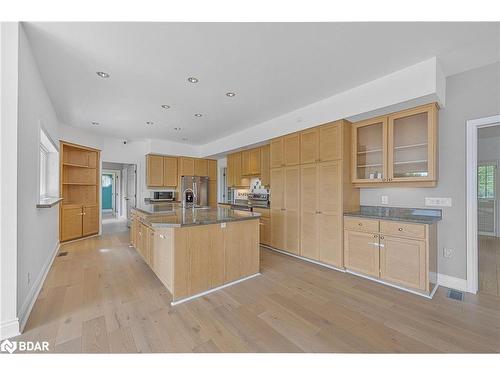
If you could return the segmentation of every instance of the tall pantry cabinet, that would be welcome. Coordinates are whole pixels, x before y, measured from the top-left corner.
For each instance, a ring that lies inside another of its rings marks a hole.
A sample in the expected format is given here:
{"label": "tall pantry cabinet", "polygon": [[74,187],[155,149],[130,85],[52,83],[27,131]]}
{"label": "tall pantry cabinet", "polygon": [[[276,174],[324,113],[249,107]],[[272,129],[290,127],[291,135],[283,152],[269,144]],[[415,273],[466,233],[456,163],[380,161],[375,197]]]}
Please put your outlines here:
{"label": "tall pantry cabinet", "polygon": [[60,206],[60,241],[62,242],[87,236],[97,234],[99,230],[99,214],[100,178],[100,151],[95,149],[66,142],[60,141],[60,189],[63,200]]}
{"label": "tall pantry cabinet", "polygon": [[285,136],[271,141],[271,223],[271,243],[273,247],[301,256],[337,267],[343,267],[343,212],[359,208],[359,190],[352,185],[350,177],[350,122],[341,120]]}

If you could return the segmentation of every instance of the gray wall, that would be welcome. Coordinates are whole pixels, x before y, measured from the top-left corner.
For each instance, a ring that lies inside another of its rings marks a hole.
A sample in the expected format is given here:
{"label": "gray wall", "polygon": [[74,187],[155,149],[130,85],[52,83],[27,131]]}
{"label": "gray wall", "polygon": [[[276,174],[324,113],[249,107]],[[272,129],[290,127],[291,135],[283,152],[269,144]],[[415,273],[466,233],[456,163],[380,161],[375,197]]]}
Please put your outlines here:
{"label": "gray wall", "polygon": [[[424,197],[452,197],[452,207],[443,208],[443,219],[438,226],[438,269],[439,273],[464,279],[466,278],[466,129],[466,120],[485,117],[500,114],[500,63],[497,63],[452,76],[447,78],[446,95],[446,107],[439,112],[439,182],[437,188],[426,188],[404,189],[399,188],[369,189],[361,189],[361,203],[365,205],[380,205],[380,195],[389,195],[389,206],[401,206],[424,207]],[[454,249],[454,256],[450,258],[443,258],[443,247]]]}

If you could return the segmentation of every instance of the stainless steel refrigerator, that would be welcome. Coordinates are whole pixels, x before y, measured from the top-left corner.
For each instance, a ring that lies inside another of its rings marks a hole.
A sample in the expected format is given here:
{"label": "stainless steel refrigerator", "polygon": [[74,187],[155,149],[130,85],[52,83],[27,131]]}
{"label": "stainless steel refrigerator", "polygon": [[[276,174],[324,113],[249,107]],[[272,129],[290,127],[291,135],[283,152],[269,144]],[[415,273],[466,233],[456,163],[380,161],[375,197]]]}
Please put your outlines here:
{"label": "stainless steel refrigerator", "polygon": [[[181,181],[181,201],[189,203],[193,203],[200,206],[208,206],[208,176],[182,176]],[[190,190],[192,193],[192,202],[190,201],[189,196]],[[188,199],[185,198],[188,197]]]}

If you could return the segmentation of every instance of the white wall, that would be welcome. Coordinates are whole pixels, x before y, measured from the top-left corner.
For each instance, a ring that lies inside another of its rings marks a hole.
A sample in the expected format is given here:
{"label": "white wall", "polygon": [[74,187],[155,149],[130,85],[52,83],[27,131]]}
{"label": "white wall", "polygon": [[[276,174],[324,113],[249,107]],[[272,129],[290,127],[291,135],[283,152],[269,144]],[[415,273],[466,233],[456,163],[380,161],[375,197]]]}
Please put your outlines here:
{"label": "white wall", "polygon": [[18,85],[18,59],[19,25],[16,21],[15,23],[1,23],[0,32],[1,43],[0,48],[1,53],[0,64],[0,87],[1,91],[0,100],[0,115],[1,121],[0,130],[0,236],[0,340],[19,334],[19,325],[17,311],[17,196],[17,145],[15,141],[17,137]]}
{"label": "white wall", "polygon": [[[500,165],[500,136],[497,137],[481,138],[478,139],[478,162],[485,161],[496,161],[497,165],[497,172],[496,195],[496,235],[500,237],[500,206],[499,202],[500,192],[500,175],[499,171]],[[479,129],[479,134],[481,134],[482,129]]]}
{"label": "white wall", "polygon": [[58,225],[59,214],[57,205],[51,208],[39,209],[35,208],[39,198],[39,131],[41,123],[49,136],[57,143],[58,137],[58,119],[43,83],[27,37],[21,24],[19,42],[19,88],[18,133],[17,141],[18,149],[18,186],[17,193],[18,257],[17,261],[18,273],[17,305],[19,318],[22,324],[40,285],[42,279],[58,246]]}
{"label": "white wall", "polygon": [[[439,273],[463,279],[466,279],[466,157],[465,153],[466,135],[466,121],[500,114],[500,63],[496,63],[449,77],[446,83],[446,108],[441,109],[439,113],[439,182],[437,188],[425,188],[413,189],[405,188],[361,189],[361,203],[365,205],[380,205],[380,195],[388,195],[390,206],[424,207],[424,197],[452,197],[453,207],[443,208],[443,219],[438,225],[438,267]],[[454,256],[450,258],[443,258],[443,247],[454,249]]]}

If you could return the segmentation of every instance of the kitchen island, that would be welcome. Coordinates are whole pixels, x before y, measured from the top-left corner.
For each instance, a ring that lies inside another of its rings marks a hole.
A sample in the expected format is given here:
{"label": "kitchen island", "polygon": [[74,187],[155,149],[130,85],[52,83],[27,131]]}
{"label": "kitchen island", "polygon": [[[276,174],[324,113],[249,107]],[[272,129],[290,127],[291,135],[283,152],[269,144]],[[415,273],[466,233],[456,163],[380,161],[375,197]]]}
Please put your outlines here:
{"label": "kitchen island", "polygon": [[145,204],[132,209],[132,222],[130,234],[130,242],[161,281],[172,294],[172,304],[177,304],[254,276],[259,274],[259,218],[261,214],[234,210],[224,207],[214,208],[210,207],[182,208],[180,204],[172,203],[162,203],[160,204]]}

